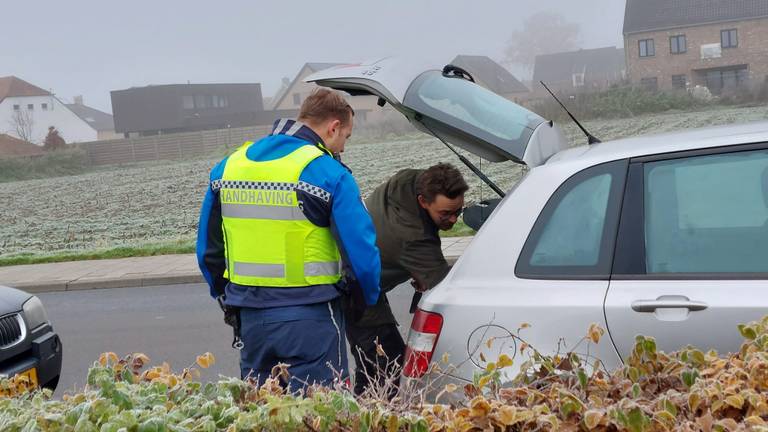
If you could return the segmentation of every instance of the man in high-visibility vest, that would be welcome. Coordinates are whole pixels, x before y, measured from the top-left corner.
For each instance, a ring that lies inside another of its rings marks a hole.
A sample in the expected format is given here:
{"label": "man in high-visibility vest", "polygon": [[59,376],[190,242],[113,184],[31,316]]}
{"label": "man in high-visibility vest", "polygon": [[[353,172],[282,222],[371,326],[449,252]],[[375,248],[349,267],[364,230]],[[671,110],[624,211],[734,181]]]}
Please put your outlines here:
{"label": "man in high-visibility vest", "polygon": [[234,347],[240,349],[241,378],[253,378],[261,385],[279,363],[288,364],[289,384],[294,388],[315,383],[327,385],[348,377],[344,319],[339,298],[344,291],[361,303],[375,304],[379,296],[380,260],[373,223],[361,199],[358,187],[350,171],[333,156],[342,153],[353,128],[353,110],[339,93],[321,88],[309,96],[302,105],[297,121],[283,119],[276,122],[270,135],[254,143],[247,143],[213,168],[201,213],[197,243],[198,263],[214,297],[225,311],[225,321],[235,329]]}

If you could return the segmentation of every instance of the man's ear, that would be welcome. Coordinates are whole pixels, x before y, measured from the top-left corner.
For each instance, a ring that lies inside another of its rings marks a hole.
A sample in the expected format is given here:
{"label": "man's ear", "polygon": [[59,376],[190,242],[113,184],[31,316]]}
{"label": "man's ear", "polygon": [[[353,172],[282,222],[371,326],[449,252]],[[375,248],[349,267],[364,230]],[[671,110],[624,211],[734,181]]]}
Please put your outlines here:
{"label": "man's ear", "polygon": [[337,119],[334,119],[329,123],[328,128],[328,132],[330,136],[332,136],[336,134],[341,132],[341,121]]}
{"label": "man's ear", "polygon": [[417,200],[420,206],[421,207],[425,209],[427,208],[429,203],[427,201],[424,197],[423,195],[417,195]]}

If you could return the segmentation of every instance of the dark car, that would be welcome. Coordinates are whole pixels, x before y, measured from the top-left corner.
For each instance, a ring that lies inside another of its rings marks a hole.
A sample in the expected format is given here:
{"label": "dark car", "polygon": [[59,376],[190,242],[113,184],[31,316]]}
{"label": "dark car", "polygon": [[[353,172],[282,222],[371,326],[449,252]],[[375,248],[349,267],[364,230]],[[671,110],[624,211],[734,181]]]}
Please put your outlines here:
{"label": "dark car", "polygon": [[23,291],[0,285],[0,375],[9,376],[20,374],[27,376],[32,385],[54,390],[58,384],[62,362],[62,345],[59,337],[54,331],[42,303],[39,298]]}

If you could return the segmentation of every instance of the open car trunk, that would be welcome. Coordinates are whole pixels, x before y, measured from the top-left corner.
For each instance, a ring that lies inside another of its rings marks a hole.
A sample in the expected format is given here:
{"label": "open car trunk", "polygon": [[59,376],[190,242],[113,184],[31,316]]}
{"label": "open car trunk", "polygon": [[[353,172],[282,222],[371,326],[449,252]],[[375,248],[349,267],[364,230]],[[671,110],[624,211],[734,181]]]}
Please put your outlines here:
{"label": "open car trunk", "polygon": [[305,81],[357,95],[375,95],[401,113],[418,129],[492,162],[512,161],[534,167],[545,163],[547,159],[567,146],[566,140],[558,126],[534,113],[458,75],[443,72],[442,68],[422,62],[396,58],[387,58],[367,63],[338,66],[318,72],[308,77]]}

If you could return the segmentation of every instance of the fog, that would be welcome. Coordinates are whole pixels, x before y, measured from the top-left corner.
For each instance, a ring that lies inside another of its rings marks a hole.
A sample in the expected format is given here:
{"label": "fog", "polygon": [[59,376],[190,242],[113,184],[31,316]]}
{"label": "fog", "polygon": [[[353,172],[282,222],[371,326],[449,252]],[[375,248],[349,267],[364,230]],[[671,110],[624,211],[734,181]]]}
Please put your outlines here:
{"label": "fog", "polygon": [[[392,55],[418,55],[446,63],[458,54],[486,55],[502,63],[513,31],[521,29],[526,18],[540,11],[556,12],[579,26],[578,47],[622,46],[623,0],[488,0],[471,2],[451,0],[436,0],[372,2],[344,0],[290,2],[146,0],[125,2],[68,0],[64,2],[43,0],[34,2],[4,2],[0,30],[0,76],[14,75],[31,83],[52,91],[65,102],[72,102],[74,95],[83,95],[86,104],[111,113],[110,90],[151,84],[241,82],[261,82],[264,96],[271,96],[278,90],[282,77],[293,78],[305,62],[352,62]],[[506,63],[515,75],[525,75],[525,70],[516,65]]]}

